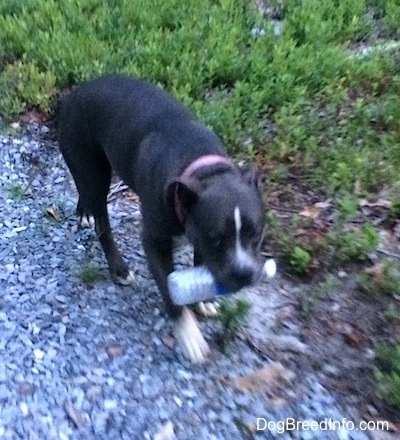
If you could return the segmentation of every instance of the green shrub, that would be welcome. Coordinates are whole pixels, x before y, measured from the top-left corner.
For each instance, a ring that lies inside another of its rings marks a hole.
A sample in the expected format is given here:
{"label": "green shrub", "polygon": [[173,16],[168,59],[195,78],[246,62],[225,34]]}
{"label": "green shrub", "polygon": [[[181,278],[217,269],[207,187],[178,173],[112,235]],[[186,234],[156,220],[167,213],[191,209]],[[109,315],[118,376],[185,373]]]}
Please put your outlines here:
{"label": "green shrub", "polygon": [[11,183],[13,184],[9,184],[6,188],[11,199],[17,202],[19,202],[28,197],[28,195],[25,187],[21,186],[23,185],[19,183]]}
{"label": "green shrub", "polygon": [[298,275],[303,275],[307,274],[312,258],[309,252],[299,246],[295,246],[292,250],[288,257],[288,261],[290,268],[292,272]]}
{"label": "green shrub", "polygon": [[41,72],[34,64],[17,61],[12,64],[8,64],[0,77],[0,88],[2,92],[0,95],[0,107],[1,111],[7,114],[18,114],[25,110],[34,106],[39,106],[42,110],[49,111],[50,107],[50,101],[55,92],[55,77],[49,72]]}
{"label": "green shrub", "polygon": [[301,299],[301,313],[305,318],[309,318],[318,300],[330,297],[333,291],[338,285],[339,281],[334,275],[328,274],[324,280],[316,286],[314,286],[309,289],[307,289]]}
{"label": "green shrub", "polygon": [[378,396],[397,408],[400,408],[400,345],[393,347],[382,345],[377,347],[378,360],[382,365],[382,369],[375,369],[375,382],[376,392]]}
{"label": "green shrub", "polygon": [[99,269],[99,268],[94,266],[89,263],[84,263],[82,267],[79,270],[78,276],[84,284],[92,284],[101,279],[102,275]]}
{"label": "green shrub", "polygon": [[329,234],[329,242],[335,246],[336,250],[335,254],[338,262],[344,263],[352,261],[362,261],[366,259],[369,253],[375,250],[379,243],[379,238],[377,230],[370,224],[366,223],[350,231],[346,232]]}
{"label": "green shrub", "polygon": [[359,286],[362,291],[368,294],[377,295],[396,295],[400,293],[400,271],[393,261],[387,259],[362,273],[359,277]]}
{"label": "green shrub", "polygon": [[386,14],[385,15],[385,24],[390,33],[391,33],[395,36],[399,36],[400,34],[399,24],[400,20],[400,4],[395,0],[386,0],[385,10]]}
{"label": "green shrub", "polygon": [[251,306],[247,301],[241,300],[226,300],[221,303],[219,308],[218,319],[223,324],[223,333],[220,339],[220,343],[223,349],[227,350],[228,346],[234,339],[243,326],[250,310]]}
{"label": "green shrub", "polygon": [[[369,37],[373,23],[365,18],[370,3],[363,0],[336,0],[274,1],[283,9],[283,31],[275,38],[272,25],[246,0],[165,1],[149,0],[106,2],[102,0],[3,0],[0,4],[0,114],[10,118],[31,107],[47,108],[55,90],[102,74],[120,72],[144,77],[172,92],[222,137],[230,151],[248,159],[246,144],[252,143],[252,157],[262,157],[265,163],[279,163],[286,171],[273,176],[284,180],[289,173],[299,175],[307,185],[316,185],[328,193],[345,190],[351,193],[356,185],[365,191],[375,191],[396,181],[400,163],[398,122],[399,117],[400,67],[396,50],[385,53],[374,52],[362,58],[350,53],[352,44]],[[388,32],[397,32],[399,6],[395,0],[373,3]],[[254,26],[264,29],[266,35],[258,36],[251,33]]]}

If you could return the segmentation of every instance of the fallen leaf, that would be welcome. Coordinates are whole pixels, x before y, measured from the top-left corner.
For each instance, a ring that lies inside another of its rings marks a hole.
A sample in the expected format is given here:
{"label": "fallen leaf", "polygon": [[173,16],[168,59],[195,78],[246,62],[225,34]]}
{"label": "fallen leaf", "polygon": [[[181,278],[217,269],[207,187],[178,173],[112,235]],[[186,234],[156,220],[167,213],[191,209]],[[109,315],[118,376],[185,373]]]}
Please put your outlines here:
{"label": "fallen leaf", "polygon": [[139,196],[137,194],[130,190],[129,190],[125,193],[124,194],[124,198],[129,201],[138,202],[139,200]]}
{"label": "fallen leaf", "polygon": [[313,205],[317,208],[322,209],[326,209],[332,205],[331,201],[327,200],[328,201],[318,202]]}
{"label": "fallen leaf", "polygon": [[114,357],[118,357],[123,355],[123,347],[119,346],[110,346],[105,349],[108,356],[114,358]]}
{"label": "fallen leaf", "polygon": [[317,207],[314,205],[310,206],[307,206],[302,209],[299,213],[299,215],[305,217],[313,219],[316,219],[319,215],[321,211],[321,208]]}
{"label": "fallen leaf", "polygon": [[361,333],[361,331],[353,327],[352,325],[348,324],[344,324],[341,329],[341,332],[347,344],[351,346],[356,347],[360,346],[365,340],[365,336]]}
{"label": "fallen leaf", "polygon": [[46,210],[46,214],[50,217],[57,221],[61,220],[60,219],[60,215],[59,211],[56,206],[52,205],[51,207],[47,207]]}
{"label": "fallen leaf", "polygon": [[163,335],[165,336],[161,336],[160,338],[164,345],[171,349],[173,349],[175,346],[175,339],[167,335]]}
{"label": "fallen leaf", "polygon": [[295,375],[292,371],[287,369],[279,362],[274,362],[267,366],[256,371],[252,374],[238,378],[234,382],[234,386],[241,391],[245,393],[252,393],[259,390],[273,389],[276,388],[277,382],[282,381],[287,383],[291,383]]}
{"label": "fallen leaf", "polygon": [[355,331],[354,332],[347,334],[344,335],[345,341],[350,345],[356,347],[360,346],[365,340],[364,334],[363,336],[361,333],[362,332]]}
{"label": "fallen leaf", "polygon": [[385,266],[383,263],[376,263],[376,264],[369,268],[365,269],[365,272],[375,278],[380,278],[384,274]]}
{"label": "fallen leaf", "polygon": [[66,400],[64,407],[65,410],[67,415],[75,425],[78,429],[86,425],[86,420],[82,414],[76,410],[76,409],[69,400]]}
{"label": "fallen leaf", "polygon": [[235,417],[234,420],[238,428],[246,434],[246,436],[251,436],[252,438],[257,431],[257,427],[256,423],[251,420],[243,420],[239,417]]}
{"label": "fallen leaf", "polygon": [[380,198],[373,202],[366,199],[361,199],[359,202],[360,207],[369,207],[373,208],[376,207],[389,208],[391,207],[391,203],[389,200],[381,198]]}
{"label": "fallen leaf", "polygon": [[36,123],[41,124],[48,120],[49,118],[49,114],[45,112],[41,112],[33,110],[34,111],[29,111],[22,115],[21,120],[22,122],[27,123]]}
{"label": "fallen leaf", "polygon": [[35,386],[32,384],[27,382],[23,382],[19,385],[18,390],[18,392],[22,395],[26,396],[31,395],[33,394],[35,390]]}
{"label": "fallen leaf", "polygon": [[278,409],[283,407],[288,404],[287,400],[281,397],[271,397],[269,401],[269,404],[276,409]]}

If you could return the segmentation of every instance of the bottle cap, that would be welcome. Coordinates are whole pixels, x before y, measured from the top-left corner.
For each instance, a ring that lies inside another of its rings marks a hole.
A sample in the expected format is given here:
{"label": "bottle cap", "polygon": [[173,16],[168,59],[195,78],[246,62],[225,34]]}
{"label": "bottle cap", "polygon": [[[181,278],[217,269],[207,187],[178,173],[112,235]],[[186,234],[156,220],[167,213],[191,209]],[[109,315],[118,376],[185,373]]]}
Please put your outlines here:
{"label": "bottle cap", "polygon": [[270,259],[267,259],[264,265],[264,271],[267,277],[270,278],[274,277],[276,273],[276,263],[274,259],[272,258],[268,258]]}

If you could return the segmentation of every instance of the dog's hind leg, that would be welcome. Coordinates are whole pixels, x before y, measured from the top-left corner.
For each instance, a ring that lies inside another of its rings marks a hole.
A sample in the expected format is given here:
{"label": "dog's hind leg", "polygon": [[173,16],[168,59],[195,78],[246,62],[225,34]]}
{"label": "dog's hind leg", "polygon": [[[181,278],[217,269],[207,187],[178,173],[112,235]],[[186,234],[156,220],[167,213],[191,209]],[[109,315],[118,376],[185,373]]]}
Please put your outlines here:
{"label": "dog's hind leg", "polygon": [[95,221],[95,229],[107,259],[111,275],[119,284],[128,285],[135,283],[135,278],[133,272],[129,270],[129,268],[123,258],[114,240],[110,225],[106,207],[106,200],[102,206],[97,207],[93,210]]}
{"label": "dog's hind leg", "polygon": [[[62,152],[76,184],[79,195],[79,200],[77,206],[77,213],[80,218],[81,224],[90,223],[94,218],[95,229],[103,249],[109,266],[110,272],[114,280],[125,285],[134,283],[134,276],[123,259],[114,240],[107,211],[107,197],[111,180],[111,167],[105,154],[100,150],[89,146],[86,148],[76,148],[76,145],[74,149],[67,148],[62,148]],[[63,147],[63,142],[59,143]]]}

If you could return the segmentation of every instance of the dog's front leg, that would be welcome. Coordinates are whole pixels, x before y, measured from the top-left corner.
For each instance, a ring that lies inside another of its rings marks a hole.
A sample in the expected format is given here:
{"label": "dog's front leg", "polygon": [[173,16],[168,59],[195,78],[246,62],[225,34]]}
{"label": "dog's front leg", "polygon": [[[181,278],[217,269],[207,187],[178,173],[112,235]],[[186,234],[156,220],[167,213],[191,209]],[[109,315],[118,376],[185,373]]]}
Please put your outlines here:
{"label": "dog's front leg", "polygon": [[[214,317],[218,315],[218,308],[219,306],[218,301],[212,301],[208,302],[200,302],[195,305],[195,309],[196,313],[206,318],[210,317]],[[199,252],[198,252],[195,247],[194,252],[194,264],[195,266],[199,266],[203,264],[203,260]]]}
{"label": "dog's front leg", "polygon": [[209,352],[209,348],[199,328],[197,320],[193,312],[186,307],[177,306],[172,303],[168,290],[167,277],[173,270],[172,243],[172,239],[155,238],[145,233],[143,235],[143,244],[149,263],[150,269],[159,289],[163,296],[168,313],[175,319],[175,335],[179,343],[182,347],[186,355],[192,362],[197,363],[204,362]]}
{"label": "dog's front leg", "polygon": [[210,351],[209,347],[201,332],[196,318],[192,310],[186,307],[183,307],[179,316],[176,321],[175,335],[185,352],[185,353],[190,360],[195,363],[201,363],[205,361]]}

